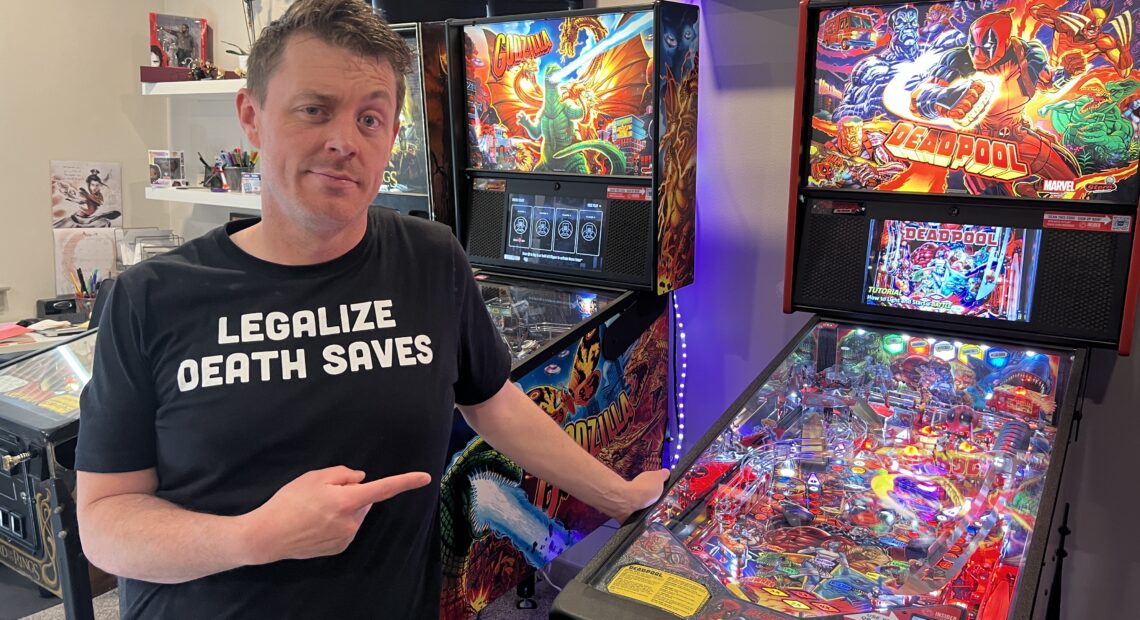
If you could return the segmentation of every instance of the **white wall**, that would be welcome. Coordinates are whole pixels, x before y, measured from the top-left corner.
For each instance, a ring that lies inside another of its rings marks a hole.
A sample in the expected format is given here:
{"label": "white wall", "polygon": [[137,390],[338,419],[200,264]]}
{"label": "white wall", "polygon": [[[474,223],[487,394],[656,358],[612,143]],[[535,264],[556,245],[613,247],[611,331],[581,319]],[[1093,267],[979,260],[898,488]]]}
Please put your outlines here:
{"label": "white wall", "polygon": [[153,4],[138,0],[121,0],[114,2],[5,2],[0,20],[0,65],[4,70],[0,110],[0,169],[5,190],[0,206],[0,285],[10,287],[7,309],[0,310],[0,322],[33,316],[35,299],[55,296],[50,199],[49,160],[117,161],[122,163],[125,220],[128,225],[167,225],[166,210],[143,199],[143,189],[148,179],[146,151],[151,142],[165,133],[165,108],[158,102],[146,102],[140,95],[138,67],[148,62],[147,14]]}
{"label": "white wall", "polygon": [[202,151],[209,161],[219,148],[245,147],[232,101],[141,96],[138,67],[149,63],[148,14],[154,12],[206,18],[213,29],[215,59],[222,68],[236,68],[236,57],[223,53],[222,39],[248,47],[240,3],[203,0],[120,0],[113,2],[5,2],[0,25],[0,62],[6,71],[0,105],[0,167],[7,192],[0,208],[0,287],[10,287],[6,308],[0,308],[0,323],[34,316],[36,299],[54,296],[54,265],[50,210],[49,161],[54,159],[112,161],[122,163],[125,225],[171,227],[192,238],[225,221],[230,210],[146,200],[143,193],[147,182],[147,149],[184,149],[192,180],[201,174],[195,151]]}

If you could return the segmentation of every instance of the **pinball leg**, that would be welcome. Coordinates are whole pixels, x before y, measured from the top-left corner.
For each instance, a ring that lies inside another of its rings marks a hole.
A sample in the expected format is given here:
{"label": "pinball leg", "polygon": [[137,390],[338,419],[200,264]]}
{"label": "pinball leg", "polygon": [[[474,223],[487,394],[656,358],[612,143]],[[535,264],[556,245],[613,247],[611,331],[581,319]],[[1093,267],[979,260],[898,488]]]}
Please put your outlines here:
{"label": "pinball leg", "polygon": [[515,606],[519,609],[537,609],[537,603],[534,599],[536,588],[536,582],[535,575],[532,571],[528,576],[521,581],[516,588],[516,593],[519,598]]}
{"label": "pinball leg", "polygon": [[45,483],[51,492],[51,512],[52,530],[55,534],[58,553],[58,567],[63,595],[66,620],[94,620],[88,561],[83,555],[79,539],[75,505],[70,491],[61,480],[53,479]]}

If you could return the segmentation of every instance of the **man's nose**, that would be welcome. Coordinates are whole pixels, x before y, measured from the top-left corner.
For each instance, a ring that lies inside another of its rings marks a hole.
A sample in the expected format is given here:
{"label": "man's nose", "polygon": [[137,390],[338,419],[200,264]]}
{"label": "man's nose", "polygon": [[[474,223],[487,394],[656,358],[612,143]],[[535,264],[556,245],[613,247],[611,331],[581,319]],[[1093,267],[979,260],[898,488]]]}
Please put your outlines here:
{"label": "man's nose", "polygon": [[353,115],[343,114],[336,117],[328,125],[329,132],[326,138],[326,149],[343,157],[352,157],[358,152],[359,148],[358,142],[360,134],[356,119]]}

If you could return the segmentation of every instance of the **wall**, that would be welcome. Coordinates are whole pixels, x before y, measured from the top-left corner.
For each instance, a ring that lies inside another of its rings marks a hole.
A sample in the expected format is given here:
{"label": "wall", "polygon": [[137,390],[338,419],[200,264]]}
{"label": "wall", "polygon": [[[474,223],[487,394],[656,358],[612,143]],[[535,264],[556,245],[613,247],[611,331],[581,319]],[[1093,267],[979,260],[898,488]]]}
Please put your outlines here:
{"label": "wall", "polygon": [[150,204],[142,197],[147,178],[146,151],[152,139],[161,139],[166,129],[165,107],[145,102],[140,95],[138,67],[148,62],[147,14],[154,3],[134,0],[101,3],[47,2],[7,2],[0,23],[0,60],[4,69],[4,94],[0,99],[0,162],[5,188],[0,229],[0,287],[9,286],[7,309],[0,308],[0,321],[11,321],[34,315],[35,299],[55,296],[54,267],[50,209],[49,160],[114,160],[122,164],[125,223],[130,226],[167,226],[168,214],[158,205]]}

